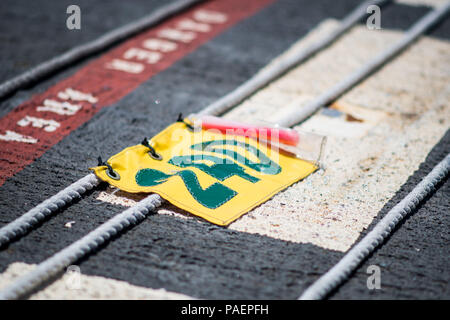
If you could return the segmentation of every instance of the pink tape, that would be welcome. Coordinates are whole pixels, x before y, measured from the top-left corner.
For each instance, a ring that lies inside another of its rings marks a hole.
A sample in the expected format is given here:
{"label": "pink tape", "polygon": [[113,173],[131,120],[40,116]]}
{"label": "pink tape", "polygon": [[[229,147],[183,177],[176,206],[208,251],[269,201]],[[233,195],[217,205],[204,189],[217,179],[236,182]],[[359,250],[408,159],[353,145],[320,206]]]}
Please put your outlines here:
{"label": "pink tape", "polygon": [[291,129],[252,125],[224,119],[212,116],[202,116],[200,119],[202,124],[202,128],[207,130],[212,129],[218,130],[225,134],[231,134],[238,135],[271,141],[277,141],[284,144],[291,145],[297,145],[299,141],[299,135],[295,130]]}

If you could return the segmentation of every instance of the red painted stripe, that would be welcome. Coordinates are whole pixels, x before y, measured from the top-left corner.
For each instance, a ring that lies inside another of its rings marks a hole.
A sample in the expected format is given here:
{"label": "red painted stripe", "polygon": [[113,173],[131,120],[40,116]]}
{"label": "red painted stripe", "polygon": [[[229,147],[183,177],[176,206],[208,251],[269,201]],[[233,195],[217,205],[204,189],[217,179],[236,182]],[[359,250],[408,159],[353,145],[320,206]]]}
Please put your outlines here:
{"label": "red painted stripe", "polygon": [[[101,109],[114,103],[135,89],[142,83],[170,66],[175,62],[239,21],[253,14],[275,0],[212,0],[194,7],[134,37],[85,66],[72,76],[60,82],[43,93],[33,97],[28,101],[20,105],[0,120],[0,135],[5,135],[8,130],[19,134],[37,139],[37,143],[30,143],[0,140],[0,185],[13,175],[35,160],[64,137],[90,119]],[[177,50],[163,53],[160,61],[155,64],[148,64],[135,58],[124,59],[124,53],[131,48],[145,49],[142,45],[143,41],[150,38],[160,38],[157,33],[168,28],[176,28],[180,22],[189,19],[195,20],[195,15],[200,10],[207,10],[226,14],[227,20],[221,23],[210,23],[210,30],[201,32],[195,32],[196,37],[191,42],[171,41],[177,43]],[[82,105],[82,108],[73,115],[62,115],[47,111],[37,111],[38,107],[43,105],[44,99],[49,99],[64,102],[57,94],[67,89],[71,88],[78,91],[91,94],[99,100],[95,103],[66,100],[70,103]],[[145,66],[141,73],[135,74],[109,69],[104,67],[114,59],[119,59],[139,63]],[[60,125],[57,129],[51,132],[45,131],[44,128],[34,127],[30,124],[23,126],[17,124],[27,116],[37,118],[57,121]]]}

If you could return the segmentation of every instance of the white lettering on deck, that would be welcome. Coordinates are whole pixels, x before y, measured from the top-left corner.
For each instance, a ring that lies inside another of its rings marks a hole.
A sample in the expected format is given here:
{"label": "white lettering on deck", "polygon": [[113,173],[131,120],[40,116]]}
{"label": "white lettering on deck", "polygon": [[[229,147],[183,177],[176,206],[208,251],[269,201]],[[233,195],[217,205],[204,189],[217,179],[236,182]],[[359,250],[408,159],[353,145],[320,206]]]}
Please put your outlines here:
{"label": "white lettering on deck", "polygon": [[207,10],[197,10],[194,14],[194,19],[200,22],[209,23],[221,24],[227,21],[227,15],[219,12],[215,12]]}
{"label": "white lettering on deck", "polygon": [[37,118],[29,116],[26,116],[26,117],[22,119],[17,122],[18,125],[23,127],[27,126],[31,124],[34,127],[38,128],[42,128],[47,132],[52,132],[56,130],[56,129],[60,127],[59,123],[53,120],[49,120]]}
{"label": "white lettering on deck", "polygon": [[139,63],[131,62],[119,59],[114,59],[105,66],[109,69],[110,69],[122,71],[135,74],[141,73],[144,69],[144,65],[143,65]]}
{"label": "white lettering on deck", "polygon": [[55,100],[49,99],[45,99],[43,103],[43,106],[39,106],[37,107],[37,111],[42,112],[52,112],[61,115],[73,115],[78,111],[81,109],[81,105],[75,105],[68,102],[60,102]]}
{"label": "white lettering on deck", "polygon": [[196,35],[194,32],[182,31],[176,29],[172,29],[168,28],[164,29],[159,32],[158,31],[158,36],[162,38],[165,38],[169,40],[179,41],[184,43],[188,43],[195,39]]}
{"label": "white lettering on deck", "polygon": [[163,52],[169,52],[173,51],[177,49],[177,44],[173,42],[156,38],[152,38],[145,40],[142,44],[143,47],[150,50],[155,50]]}
{"label": "white lettering on deck", "polygon": [[123,57],[126,59],[131,59],[135,58],[135,59],[144,61],[149,64],[153,64],[157,63],[162,57],[162,54],[157,52],[148,51],[143,49],[133,47],[129,49],[124,53]]}
{"label": "white lettering on deck", "polygon": [[38,140],[34,138],[29,136],[25,136],[15,132],[8,130],[6,130],[6,134],[5,135],[1,135],[0,133],[0,140],[7,141],[12,141],[26,143],[34,144],[37,143]]}
{"label": "white lettering on deck", "polygon": [[211,26],[209,24],[197,22],[191,19],[184,19],[178,23],[177,28],[181,30],[195,31],[198,32],[208,32],[211,30]]}
{"label": "white lettering on deck", "polygon": [[[66,116],[72,116],[78,112],[82,107],[80,104],[73,104],[66,101],[59,101],[51,99],[45,99],[41,105],[36,107],[36,111],[41,112],[50,112]],[[60,123],[52,119],[44,119],[27,115],[25,117],[16,122],[17,126],[22,127],[26,127],[32,125],[30,127],[42,129],[47,133],[51,133],[57,130],[61,126]],[[85,101],[91,104],[98,102],[98,98],[89,93],[78,91],[71,88],[66,88],[66,89],[57,93],[57,97],[62,100]],[[28,136],[26,136],[11,130],[6,130],[6,134],[0,134],[0,140],[7,141],[12,141],[26,143],[37,143],[38,139]]]}
{"label": "white lettering on deck", "polygon": [[98,99],[91,95],[92,94],[87,94],[73,89],[71,88],[66,88],[65,90],[60,92],[57,94],[58,98],[62,99],[63,100],[82,101],[86,101],[92,104],[98,102]]}
{"label": "white lettering on deck", "polygon": [[196,38],[198,33],[206,33],[212,30],[211,24],[222,24],[228,20],[227,15],[222,13],[206,10],[198,10],[193,13],[192,18],[185,18],[178,22],[175,27],[164,28],[157,33],[157,38],[153,37],[142,41],[142,48],[133,47],[128,49],[122,56],[123,59],[114,59],[105,65],[106,68],[129,73],[136,74],[143,72],[145,68],[145,64],[129,61],[134,60],[142,61],[148,64],[156,64],[164,58],[163,53],[171,52],[177,50],[179,46],[177,43],[182,43],[187,44],[191,42]]}

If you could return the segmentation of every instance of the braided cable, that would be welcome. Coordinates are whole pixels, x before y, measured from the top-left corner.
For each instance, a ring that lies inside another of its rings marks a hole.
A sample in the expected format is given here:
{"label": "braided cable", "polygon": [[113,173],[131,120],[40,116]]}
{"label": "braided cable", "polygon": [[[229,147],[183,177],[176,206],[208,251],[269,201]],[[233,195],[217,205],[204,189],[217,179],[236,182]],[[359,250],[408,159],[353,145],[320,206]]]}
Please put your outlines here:
{"label": "braided cable", "polygon": [[[33,271],[20,278],[15,282],[0,292],[0,298],[7,299],[14,299],[19,298],[35,288],[53,275],[55,275],[67,266],[90,252],[106,241],[111,237],[111,230],[115,230],[114,235],[122,230],[124,224],[129,226],[131,216],[136,223],[145,218],[146,214],[162,204],[163,200],[159,195],[152,194],[140,202],[135,206],[114,217],[84,237],[43,262]],[[222,108],[208,107],[202,114],[216,114],[230,108],[235,105],[229,105]],[[137,216],[131,209],[138,208],[142,214]],[[292,119],[286,119],[282,124],[291,124]],[[439,15],[433,19],[443,17]],[[110,228],[108,233],[106,226]],[[387,60],[392,56],[387,56]]]}
{"label": "braided cable", "polygon": [[21,74],[5,82],[0,85],[0,99],[43,78],[56,71],[68,66],[81,59],[101,51],[113,44],[156,24],[169,17],[191,6],[205,0],[179,0],[157,9],[150,14],[141,18],[136,21],[115,29],[92,41],[75,47],[68,51],[62,54],[44,62]]}
{"label": "braided cable", "polygon": [[[83,45],[74,48],[62,55],[45,62],[17,77],[0,85],[0,98],[42,77],[55,70],[74,62],[76,60],[94,53],[101,50],[110,45],[131,35],[156,24],[174,14],[204,0],[181,0],[165,6],[134,22],[113,30],[99,38]],[[35,226],[56,211],[70,203],[76,198],[80,198],[85,192],[92,189],[98,185],[100,181],[92,172],[71,185],[57,194],[46,200],[17,219],[0,228],[0,248],[8,244],[15,239],[25,234]]]}
{"label": "braided cable", "polygon": [[[218,115],[230,109],[236,104],[252,94],[261,87],[274,79],[290,68],[298,64],[319,51],[325,48],[361,19],[366,13],[366,8],[371,4],[376,4],[380,5],[392,1],[390,0],[369,0],[360,5],[344,18],[339,27],[320,41],[314,44],[297,54],[294,58],[290,58],[286,61],[283,60],[273,68],[266,72],[251,79],[240,86],[235,90],[203,110],[200,113],[204,115]],[[69,199],[70,190],[63,190],[55,196],[45,201],[25,214],[23,219],[19,218],[0,229],[0,248],[22,235],[53,212],[72,201],[75,197]],[[137,22],[131,26],[127,26],[118,29],[112,32],[115,36],[108,34],[98,40],[99,42],[112,41],[110,40],[100,40],[104,38],[108,39],[131,33],[131,30],[137,29],[136,25],[144,26],[148,26],[149,20],[153,21],[163,13],[154,13],[152,19],[149,17],[143,18],[143,22]],[[184,3],[187,7],[187,1],[176,2],[176,8],[180,8],[180,3]],[[170,11],[168,7],[164,7],[162,11],[166,13]],[[84,182],[80,181],[73,184],[83,186]],[[58,206],[62,199],[66,199],[65,203]],[[2,86],[0,86],[0,99],[1,95]],[[121,31],[124,28],[129,31]],[[85,192],[79,192],[79,196]],[[170,6],[171,10],[176,10]],[[75,48],[72,50],[81,50]],[[95,179],[92,177],[86,179]],[[65,196],[58,197],[61,194]],[[190,1],[193,3],[197,1]]]}
{"label": "braided cable", "polygon": [[151,212],[156,208],[161,205],[162,200],[157,194],[152,194],[144,199],[134,206],[115,216],[95,229],[79,240],[73,243],[38,265],[34,270],[26,274],[0,292],[0,299],[17,299],[22,297],[30,292],[38,286],[56,275],[67,266],[75,262],[82,257],[91,252],[110,239],[132,225],[138,224]]}
{"label": "braided cable", "polygon": [[300,123],[309,117],[321,108],[329,104],[335,100],[377,70],[395,56],[401,52],[413,42],[421,35],[443,18],[450,11],[450,1],[429,13],[422,18],[411,27],[398,42],[386,50],[382,52],[359,69],[312,101],[306,105],[302,107],[297,111],[283,117],[280,121],[290,126]]}
{"label": "braided cable", "polygon": [[0,248],[28,232],[30,230],[36,225],[55,212],[73,201],[74,199],[79,198],[85,193],[98,185],[100,181],[95,174],[91,173],[62,190],[55,195],[46,200],[23,215],[10,223],[0,228]]}
{"label": "braided cable", "polygon": [[382,5],[392,0],[370,0],[364,2],[356,8],[348,15],[343,19],[337,28],[323,38],[295,54],[283,57],[275,64],[269,66],[261,71],[234,90],[210,105],[198,113],[198,115],[221,115],[239,103],[283,74],[297,65],[303,62],[321,50],[327,47],[341,36],[359,21],[367,14],[366,10],[371,5]]}
{"label": "braided cable", "polygon": [[446,154],[448,155],[437,165],[433,169],[407,196],[392,209],[385,216],[377,225],[334,266],[309,287],[305,291],[299,298],[301,300],[308,300],[323,299],[334,289],[344,282],[360,263],[382,243],[392,232],[399,222],[416,209],[419,204],[436,189],[437,185],[446,178],[450,170],[450,154]]}

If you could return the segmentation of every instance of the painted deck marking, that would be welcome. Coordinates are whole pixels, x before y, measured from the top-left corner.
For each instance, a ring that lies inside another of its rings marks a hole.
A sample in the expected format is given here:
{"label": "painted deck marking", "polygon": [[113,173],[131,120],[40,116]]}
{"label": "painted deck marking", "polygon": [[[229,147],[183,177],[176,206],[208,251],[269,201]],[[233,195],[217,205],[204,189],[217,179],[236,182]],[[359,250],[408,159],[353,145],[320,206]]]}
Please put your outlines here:
{"label": "painted deck marking", "polygon": [[194,7],[130,39],[82,68],[72,76],[58,83],[43,93],[36,95],[29,100],[16,108],[0,120],[0,186],[10,177],[38,158],[54,145],[91,118],[101,109],[114,103],[137,88],[142,83],[165,69],[203,44],[240,21],[273,2],[275,0],[212,0]]}

